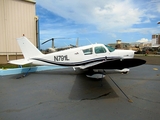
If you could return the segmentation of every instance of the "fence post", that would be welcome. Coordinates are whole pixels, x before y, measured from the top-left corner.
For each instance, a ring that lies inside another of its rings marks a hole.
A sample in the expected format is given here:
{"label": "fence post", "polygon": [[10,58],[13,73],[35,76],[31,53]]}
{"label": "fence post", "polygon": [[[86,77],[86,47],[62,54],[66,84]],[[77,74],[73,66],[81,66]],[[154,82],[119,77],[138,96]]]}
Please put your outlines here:
{"label": "fence post", "polygon": [[7,54],[7,63],[9,60],[9,55],[7,51],[6,56]]}
{"label": "fence post", "polygon": [[17,51],[16,53],[16,61],[17,59]]}

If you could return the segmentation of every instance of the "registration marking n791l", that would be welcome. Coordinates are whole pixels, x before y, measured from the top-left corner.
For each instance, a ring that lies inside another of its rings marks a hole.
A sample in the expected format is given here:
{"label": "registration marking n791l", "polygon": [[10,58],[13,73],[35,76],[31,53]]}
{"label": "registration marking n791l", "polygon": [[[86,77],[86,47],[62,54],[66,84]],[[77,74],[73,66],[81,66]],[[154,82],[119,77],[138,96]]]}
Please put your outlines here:
{"label": "registration marking n791l", "polygon": [[68,56],[69,55],[57,55],[59,56],[54,56],[54,61],[69,61]]}

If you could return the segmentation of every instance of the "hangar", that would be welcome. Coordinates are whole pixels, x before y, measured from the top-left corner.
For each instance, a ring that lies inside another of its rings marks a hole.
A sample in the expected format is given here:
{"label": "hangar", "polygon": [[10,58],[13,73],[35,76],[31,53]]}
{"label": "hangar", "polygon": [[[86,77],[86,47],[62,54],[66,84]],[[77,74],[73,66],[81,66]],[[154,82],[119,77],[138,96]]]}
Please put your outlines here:
{"label": "hangar", "polygon": [[17,59],[23,57],[21,53],[20,49],[17,43],[16,38],[21,37],[24,35],[29,38],[32,43],[39,48],[38,41],[39,37],[38,22],[38,18],[36,15],[35,6],[36,2],[33,0],[0,0],[0,42],[0,64],[7,63],[8,60]]}

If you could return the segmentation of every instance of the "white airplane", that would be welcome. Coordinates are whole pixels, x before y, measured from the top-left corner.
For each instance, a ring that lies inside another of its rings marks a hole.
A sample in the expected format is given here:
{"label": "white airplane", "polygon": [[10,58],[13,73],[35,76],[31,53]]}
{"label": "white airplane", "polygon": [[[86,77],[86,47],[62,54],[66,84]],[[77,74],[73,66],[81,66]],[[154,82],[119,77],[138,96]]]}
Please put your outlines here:
{"label": "white airplane", "polygon": [[130,70],[127,68],[138,66],[143,64],[147,61],[143,60],[134,58],[134,51],[132,50],[115,50],[115,49],[103,44],[95,44],[79,47],[56,52],[48,54],[42,54],[26,37],[22,37],[17,39],[19,45],[25,59],[21,59],[9,61],[10,64],[23,65],[27,64],[42,65],[56,65],[72,67],[75,71],[77,69],[88,70],[87,77],[96,78],[101,78],[105,77],[104,71],[107,69],[115,69],[122,70],[122,72],[127,72]]}

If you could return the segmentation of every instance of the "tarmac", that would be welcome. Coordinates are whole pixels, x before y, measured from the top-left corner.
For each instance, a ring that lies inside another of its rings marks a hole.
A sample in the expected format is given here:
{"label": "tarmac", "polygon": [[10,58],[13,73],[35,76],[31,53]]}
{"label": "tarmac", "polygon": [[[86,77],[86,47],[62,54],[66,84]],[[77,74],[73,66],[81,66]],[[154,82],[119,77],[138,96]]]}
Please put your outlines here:
{"label": "tarmac", "polygon": [[[108,71],[106,77],[102,81],[102,87],[101,84],[101,80],[87,78],[82,72],[77,71],[75,72],[72,68],[68,68],[45,71],[32,73],[29,73],[28,76],[17,79],[15,79],[21,75],[0,76],[0,120],[107,120],[140,120],[144,119],[149,120],[156,120],[160,119],[160,65],[148,65],[146,64],[138,67],[131,68],[129,74],[123,74],[116,72],[112,71]],[[127,96],[124,95],[114,83],[114,82],[120,87]]]}

